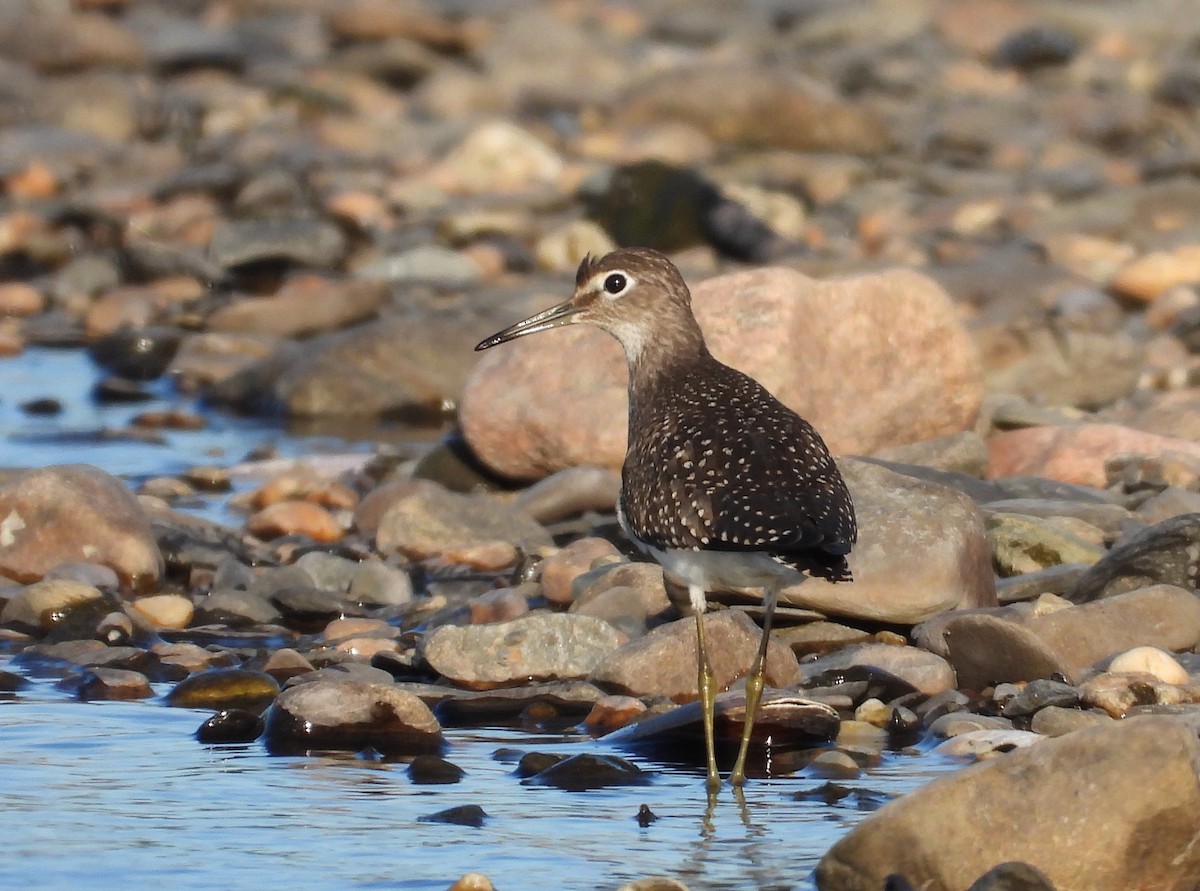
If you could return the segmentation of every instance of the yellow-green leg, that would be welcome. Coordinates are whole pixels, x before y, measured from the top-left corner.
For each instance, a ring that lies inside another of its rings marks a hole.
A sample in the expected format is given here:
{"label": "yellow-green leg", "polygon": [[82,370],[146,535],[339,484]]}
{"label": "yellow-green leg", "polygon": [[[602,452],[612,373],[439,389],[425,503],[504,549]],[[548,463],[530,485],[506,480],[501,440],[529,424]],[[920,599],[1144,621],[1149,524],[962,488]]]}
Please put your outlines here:
{"label": "yellow-green leg", "polygon": [[716,764],[714,727],[715,717],[716,682],[708,657],[705,642],[705,631],[703,618],[706,607],[703,589],[689,585],[689,595],[696,620],[697,638],[698,690],[702,708],[702,717],[705,740],[707,767],[707,776],[706,785],[710,793],[720,789],[721,781]]}
{"label": "yellow-green leg", "polygon": [[729,780],[735,786],[742,786],[745,781],[745,763],[752,734],[754,720],[764,686],[765,662],[773,616],[780,590],[780,584],[774,584],[764,589],[764,605],[765,609],[762,634],[754,662],[746,681],[746,707],[742,737],[737,758]]}

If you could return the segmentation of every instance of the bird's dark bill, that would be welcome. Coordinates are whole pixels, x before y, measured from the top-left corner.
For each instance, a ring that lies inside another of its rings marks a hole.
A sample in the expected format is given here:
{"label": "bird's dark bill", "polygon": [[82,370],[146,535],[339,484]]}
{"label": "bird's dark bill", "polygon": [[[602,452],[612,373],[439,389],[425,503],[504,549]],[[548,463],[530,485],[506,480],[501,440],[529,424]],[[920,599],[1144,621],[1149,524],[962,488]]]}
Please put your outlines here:
{"label": "bird's dark bill", "polygon": [[569,300],[536,314],[512,325],[483,340],[475,346],[476,351],[487,349],[493,346],[530,334],[572,324],[578,309]]}

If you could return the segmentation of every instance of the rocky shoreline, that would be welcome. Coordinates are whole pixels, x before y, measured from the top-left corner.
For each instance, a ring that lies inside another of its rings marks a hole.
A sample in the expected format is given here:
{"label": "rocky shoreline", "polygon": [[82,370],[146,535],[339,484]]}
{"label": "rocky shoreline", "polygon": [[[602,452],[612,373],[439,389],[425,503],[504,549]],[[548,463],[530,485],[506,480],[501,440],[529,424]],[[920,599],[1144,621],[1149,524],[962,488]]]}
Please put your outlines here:
{"label": "rocky shoreline", "polygon": [[[833,4],[513,3],[263,0],[162,4],[132,0],[28,1],[0,9],[5,88],[0,101],[0,353],[14,357],[30,346],[87,347],[101,370],[95,400],[137,403],[164,377],[215,407],[287,418],[344,434],[420,420],[453,428],[427,450],[299,461],[257,460],[128,483],[94,466],[52,466],[0,477],[0,646],[11,658],[0,687],[18,694],[28,675],[52,676],[82,700],[147,698],[169,681],[167,704],[214,710],[197,735],[207,743],[260,740],[271,752],[360,751],[411,761],[414,781],[453,782],[441,735],[445,723],[586,726],[614,755],[523,760],[517,775],[570,790],[649,781],[620,751],[691,757],[696,738],[694,625],[657,565],[635,561],[612,516],[626,429],[620,350],[597,332],[561,331],[474,358],[478,337],[566,296],[579,258],[630,243],[668,250],[684,272],[715,355],[751,373],[816,425],[839,456],[863,530],[847,586],[812,580],[786,591],[769,655],[762,727],[773,773],[839,781],[870,771],[886,751],[925,744],[978,763],[883,807],[830,849],[815,874],[822,891],[893,888],[1185,889],[1198,884],[1200,723],[1200,365],[1200,65],[1193,19],[1178,2],[1025,4],[1016,0]],[[707,621],[724,739],[740,733],[740,680],[755,653],[758,606],[751,592],[721,592]],[[164,438],[208,423],[203,411],[144,412],[115,436]],[[237,480],[255,480],[231,499],[246,521],[226,527],[180,508]],[[60,411],[49,396],[20,408],[30,415]]]}

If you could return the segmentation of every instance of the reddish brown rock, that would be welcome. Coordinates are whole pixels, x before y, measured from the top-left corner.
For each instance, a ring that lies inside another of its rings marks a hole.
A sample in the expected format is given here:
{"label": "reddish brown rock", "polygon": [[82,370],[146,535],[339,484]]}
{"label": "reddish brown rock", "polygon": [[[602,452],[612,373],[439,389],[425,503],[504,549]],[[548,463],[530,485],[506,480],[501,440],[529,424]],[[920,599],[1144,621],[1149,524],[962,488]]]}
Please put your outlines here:
{"label": "reddish brown rock", "polygon": [[1118,294],[1148,302],[1176,285],[1191,284],[1200,281],[1200,245],[1193,244],[1181,246],[1172,250],[1153,252],[1133,260],[1117,271],[1110,283],[1110,288]]}
{"label": "reddish brown rock", "polygon": [[608,695],[593,705],[592,709],[583,721],[584,725],[593,735],[602,735],[627,725],[645,713],[647,707],[641,700],[630,696]]}
{"label": "reddish brown rock", "polygon": [[[690,617],[658,627],[643,637],[630,642],[605,658],[593,671],[590,679],[602,687],[634,696],[661,695],[678,702],[688,701],[697,697],[697,652],[695,619]],[[726,610],[705,615],[706,646],[718,690],[726,689],[749,672],[761,638],[760,628],[742,611]],[[765,678],[768,685],[780,688],[798,683],[801,676],[796,658],[788,647],[773,640],[768,649]]]}
{"label": "reddish brown rock", "polygon": [[1032,427],[996,433],[988,441],[989,459],[987,477],[993,479],[1010,476],[1029,475],[1103,488],[1107,485],[1106,463],[1115,457],[1133,455],[1155,457],[1176,453],[1189,456],[1200,456],[1200,443],[1147,433],[1117,424],[1088,423],[1080,425]]}
{"label": "reddish brown rock", "polygon": [[546,558],[542,565],[541,581],[543,594],[549,601],[562,605],[570,604],[572,598],[572,583],[583,573],[591,569],[594,562],[607,557],[615,561],[620,558],[620,552],[607,540],[599,538],[583,538],[572,542],[556,553]]}
{"label": "reddish brown rock", "polygon": [[[710,279],[695,287],[693,305],[714,356],[750,374],[816,426],[834,453],[870,454],[882,447],[928,439],[971,427],[984,394],[976,350],[947,294],[929,278],[906,269],[822,282],[787,268],[763,268]],[[513,478],[532,479],[584,463],[619,468],[626,443],[626,371],[620,347],[607,334],[582,327],[522,339],[485,353],[470,376],[462,397],[459,420],[476,455],[497,472]],[[542,296],[538,306],[550,305],[554,298]]]}
{"label": "reddish brown rock", "polygon": [[23,317],[35,315],[43,311],[46,303],[46,297],[39,291],[30,285],[19,282],[8,282],[0,285],[0,315]]}
{"label": "reddish brown rock", "polygon": [[132,590],[153,590],[163,572],[163,560],[144,510],[131,490],[120,480],[95,467],[84,465],[63,465],[31,471],[0,488],[0,575],[27,583],[38,580],[61,563],[83,560],[108,566],[116,572],[123,586]]}
{"label": "reddish brown rock", "polygon": [[328,511],[316,504],[303,501],[284,501],[272,504],[255,513],[247,521],[247,530],[260,538],[271,539],[287,535],[300,534],[319,542],[332,542],[341,538],[345,531]]}
{"label": "reddish brown rock", "polygon": [[942,890],[967,888],[986,871],[1005,861],[1022,861],[1043,871],[1055,887],[1067,891],[1125,891],[1132,888],[1178,891],[1194,887],[1200,872],[1200,852],[1193,843],[1198,829],[1195,814],[1200,807],[1200,742],[1186,722],[1168,717],[1148,717],[1108,723],[1040,743],[941,778],[885,806],[841,838],[822,859],[814,876],[821,891],[878,891],[892,873],[903,875],[913,887]]}

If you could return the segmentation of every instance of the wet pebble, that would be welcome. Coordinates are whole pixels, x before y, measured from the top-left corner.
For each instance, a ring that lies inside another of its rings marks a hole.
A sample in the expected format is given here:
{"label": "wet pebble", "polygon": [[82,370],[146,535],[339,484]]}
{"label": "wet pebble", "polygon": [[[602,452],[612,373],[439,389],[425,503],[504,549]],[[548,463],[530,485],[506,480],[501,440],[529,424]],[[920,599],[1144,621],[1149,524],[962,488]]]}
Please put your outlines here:
{"label": "wet pebble", "polygon": [[444,809],[431,814],[418,817],[419,822],[444,823],[475,828],[481,828],[489,815],[478,805],[461,805]]}
{"label": "wet pebble", "polygon": [[577,792],[613,786],[634,785],[643,785],[650,782],[650,776],[634,764],[617,756],[583,753],[567,757],[522,781],[527,784],[551,786],[573,792]]}
{"label": "wet pebble", "polygon": [[224,744],[249,743],[256,740],[262,735],[265,725],[260,714],[242,709],[231,708],[222,710],[208,719],[197,729],[195,734],[198,741],[204,744]]}
{"label": "wet pebble", "polygon": [[617,650],[621,642],[617,631],[605,621],[591,617],[539,612],[501,624],[464,627],[442,626],[426,635],[421,648],[422,656],[432,669],[458,685],[476,689],[512,685],[532,679],[585,678],[607,655]]}
{"label": "wet pebble", "polygon": [[[0,613],[0,623],[13,626],[34,633],[45,633],[64,623],[76,624],[71,615],[85,609],[94,620],[98,620],[109,611],[104,604],[102,592],[94,586],[83,582],[65,579],[42,580],[26,587],[9,599]],[[88,617],[80,616],[86,622]]]}
{"label": "wet pebble", "polygon": [[320,750],[358,751],[368,745],[387,755],[426,754],[439,752],[443,743],[440,725],[426,706],[415,696],[396,688],[390,683],[375,683],[349,679],[340,681],[314,679],[288,688],[276,699],[267,715],[266,739],[269,750],[276,753],[297,753]]}
{"label": "wet pebble", "polygon": [[260,711],[272,702],[279,693],[279,686],[275,679],[265,673],[238,668],[218,668],[193,674],[178,684],[167,694],[166,701],[169,706],[186,708],[230,709],[235,708]]}
{"label": "wet pebble", "polygon": [[[77,560],[81,554],[116,571],[124,588],[141,591],[156,585],[163,572],[163,558],[143,508],[125,483],[100,469],[85,465],[70,465],[30,471],[0,487],[0,512],[5,518],[5,535],[0,544],[0,572],[10,578],[34,582],[61,563]],[[42,535],[42,530],[53,528],[54,535]]]}
{"label": "wet pebble", "polygon": [[120,329],[91,344],[90,352],[94,360],[102,367],[120,377],[133,381],[151,381],[163,375],[176,354],[182,339],[182,332],[175,328],[159,327],[149,327],[134,329]]}
{"label": "wet pebble", "polygon": [[[665,696],[677,702],[689,701],[697,695],[696,644],[695,620],[688,618],[665,624],[605,655],[594,668],[591,678],[595,683],[625,694],[637,696],[656,695]],[[718,689],[724,689],[749,670],[761,637],[760,628],[741,612],[724,611],[705,615],[707,652]],[[766,683],[782,689],[795,683],[800,679],[799,667],[791,650],[773,641],[769,646],[765,666]]]}
{"label": "wet pebble", "polygon": [[96,700],[128,700],[148,698],[154,695],[147,677],[140,672],[113,668],[96,667],[86,670],[78,680],[76,691],[77,698],[87,701]]}
{"label": "wet pebble", "polygon": [[189,625],[194,615],[194,605],[190,599],[178,594],[158,594],[136,599],[129,602],[128,609],[139,618],[155,628],[168,629],[182,629]]}
{"label": "wet pebble", "polygon": [[465,774],[462,768],[442,758],[432,755],[418,755],[411,762],[408,769],[409,776],[414,784],[425,785],[440,785],[459,783]]}
{"label": "wet pebble", "polygon": [[319,505],[305,501],[285,501],[273,504],[255,513],[247,520],[246,527],[249,532],[263,539],[271,539],[291,535],[300,535],[322,543],[338,541],[345,531],[333,515]]}

